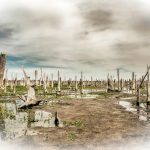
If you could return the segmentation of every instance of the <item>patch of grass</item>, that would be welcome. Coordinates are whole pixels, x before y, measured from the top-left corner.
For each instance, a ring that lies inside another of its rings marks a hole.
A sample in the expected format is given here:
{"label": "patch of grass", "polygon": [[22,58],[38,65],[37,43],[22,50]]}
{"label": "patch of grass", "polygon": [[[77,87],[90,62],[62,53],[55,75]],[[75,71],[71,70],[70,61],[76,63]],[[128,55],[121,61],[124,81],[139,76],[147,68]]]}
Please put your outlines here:
{"label": "patch of grass", "polygon": [[97,95],[99,95],[98,98],[109,98],[114,94],[103,92],[102,92]]}
{"label": "patch of grass", "polygon": [[82,128],[84,126],[82,122],[83,121],[75,121],[74,124],[77,128]]}
{"label": "patch of grass", "polygon": [[19,91],[23,92],[27,90],[28,89],[24,86],[16,86],[16,91]]}
{"label": "patch of grass", "polygon": [[79,120],[75,120],[77,121],[65,121],[63,122],[65,125],[74,126],[77,128],[83,128],[84,126],[83,122]]}
{"label": "patch of grass", "polygon": [[69,133],[68,134],[68,138],[73,141],[76,139],[77,139],[77,135],[75,133],[71,132]]}
{"label": "patch of grass", "polygon": [[15,119],[15,114],[11,111],[6,109],[1,106],[0,107],[0,118],[3,117],[5,117],[11,119],[11,120]]}

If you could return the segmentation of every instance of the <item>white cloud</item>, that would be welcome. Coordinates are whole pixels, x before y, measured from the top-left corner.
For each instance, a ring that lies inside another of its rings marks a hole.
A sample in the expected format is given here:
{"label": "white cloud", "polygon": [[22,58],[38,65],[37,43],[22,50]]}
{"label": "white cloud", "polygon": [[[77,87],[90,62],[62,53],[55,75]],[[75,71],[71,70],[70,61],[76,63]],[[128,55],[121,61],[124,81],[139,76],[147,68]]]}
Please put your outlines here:
{"label": "white cloud", "polygon": [[[148,58],[150,57],[149,51],[150,47],[149,41],[150,25],[150,18],[148,14],[149,10],[148,7],[150,4],[145,0],[133,0],[132,2],[128,0],[114,0],[110,1],[96,0],[91,1],[87,0],[79,0],[74,2],[73,0],[58,0],[60,1],[52,0],[32,0],[28,1],[22,0],[0,0],[0,49],[5,49],[8,55],[12,57],[21,57],[20,61],[11,61],[16,67],[28,64],[27,66],[36,67],[46,66],[59,68],[65,68],[79,72],[82,70],[87,73],[100,74],[104,71],[106,75],[106,72],[120,68],[127,70],[140,72],[145,70],[146,64],[150,62]],[[10,60],[8,66],[10,68]],[[131,56],[136,54],[136,57]]]}

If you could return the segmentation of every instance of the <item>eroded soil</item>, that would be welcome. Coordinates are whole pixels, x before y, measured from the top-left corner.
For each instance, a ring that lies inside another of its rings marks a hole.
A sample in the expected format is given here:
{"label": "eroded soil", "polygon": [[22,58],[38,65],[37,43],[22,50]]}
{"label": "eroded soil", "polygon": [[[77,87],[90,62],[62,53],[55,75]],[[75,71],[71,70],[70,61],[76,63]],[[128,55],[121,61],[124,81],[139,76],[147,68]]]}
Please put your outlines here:
{"label": "eroded soil", "polygon": [[57,110],[58,114],[58,117],[63,121],[64,127],[55,127],[51,128],[51,127],[46,128],[40,127],[32,128],[40,134],[32,136],[25,136],[16,140],[20,145],[24,145],[26,143],[32,144],[36,146],[43,146],[48,148],[48,145],[60,147],[69,147],[89,145],[91,144],[94,145],[100,144],[101,145],[106,145],[110,143],[117,143],[128,140],[135,138],[134,139],[142,134],[145,127],[145,122],[139,121],[138,116],[132,113],[127,111],[122,107],[117,104],[117,100],[113,96],[106,99],[101,98],[87,99],[70,99],[64,100],[62,99],[58,102],[47,105],[35,107],[34,109],[41,109],[54,114]]}

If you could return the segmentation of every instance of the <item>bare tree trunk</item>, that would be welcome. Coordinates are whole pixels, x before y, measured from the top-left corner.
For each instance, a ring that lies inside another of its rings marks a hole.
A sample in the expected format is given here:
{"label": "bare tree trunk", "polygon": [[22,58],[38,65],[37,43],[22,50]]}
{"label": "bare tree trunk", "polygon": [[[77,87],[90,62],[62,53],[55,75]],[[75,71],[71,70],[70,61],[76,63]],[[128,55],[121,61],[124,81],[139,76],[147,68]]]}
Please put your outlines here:
{"label": "bare tree trunk", "polygon": [[139,108],[140,104],[140,86],[138,84],[137,89],[137,105]]}
{"label": "bare tree trunk", "polygon": [[38,72],[39,71],[35,70],[35,83],[36,87],[38,84],[37,75],[38,77]]}
{"label": "bare tree trunk", "polygon": [[150,101],[150,87],[149,74],[149,66],[147,66],[147,73],[148,71],[147,78],[147,109]]}
{"label": "bare tree trunk", "polygon": [[41,87],[43,80],[43,74],[42,69],[41,67],[41,71],[40,84]]}
{"label": "bare tree trunk", "polygon": [[8,83],[7,73],[8,69],[6,69],[5,74],[4,83],[3,81],[4,89],[4,93],[7,93],[7,89]]}
{"label": "bare tree trunk", "polygon": [[117,73],[118,81],[118,91],[120,91],[120,71],[121,70],[117,69]]}
{"label": "bare tree trunk", "polygon": [[58,70],[58,82],[57,91],[60,92],[61,91],[60,84],[60,74]]}
{"label": "bare tree trunk", "polygon": [[78,89],[77,78],[77,76],[75,76],[75,77],[75,91],[79,90]]}
{"label": "bare tree trunk", "polygon": [[133,71],[132,76],[132,94],[134,94],[135,86],[135,75]]}
{"label": "bare tree trunk", "polygon": [[16,77],[13,84],[13,94],[16,94],[16,90],[17,80],[17,75]]}
{"label": "bare tree trunk", "polygon": [[93,77],[91,75],[91,94],[93,92],[92,87],[93,89]]}
{"label": "bare tree trunk", "polygon": [[1,53],[0,56],[0,88],[3,88],[3,81],[5,68],[6,60],[6,55]]}
{"label": "bare tree trunk", "polygon": [[53,72],[51,75],[51,87],[53,90],[54,85],[53,80]]}
{"label": "bare tree trunk", "polygon": [[44,81],[43,85],[45,94],[46,93],[48,92],[47,87],[47,78],[44,72],[43,83]]}
{"label": "bare tree trunk", "polygon": [[13,90],[13,79],[14,81],[13,77],[13,73],[11,76],[11,81],[10,85],[11,83],[10,87],[11,85],[11,90]]}
{"label": "bare tree trunk", "polygon": [[80,88],[81,92],[80,90],[81,94],[83,94],[83,73],[81,71],[81,75],[80,86],[81,86]]}

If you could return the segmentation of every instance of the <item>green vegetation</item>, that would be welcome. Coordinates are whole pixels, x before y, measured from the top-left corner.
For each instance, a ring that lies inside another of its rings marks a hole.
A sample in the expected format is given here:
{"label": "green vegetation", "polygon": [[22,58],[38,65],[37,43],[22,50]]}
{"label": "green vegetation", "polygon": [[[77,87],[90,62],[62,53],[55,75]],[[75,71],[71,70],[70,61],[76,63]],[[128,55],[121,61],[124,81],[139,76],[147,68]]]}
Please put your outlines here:
{"label": "green vegetation", "polygon": [[[98,98],[104,99],[103,98],[105,99],[105,98],[109,98],[112,97],[112,95],[114,95],[114,93],[100,92],[99,93],[95,93],[95,94],[98,94],[99,95]],[[94,94],[94,93],[93,94]]]}
{"label": "green vegetation", "polygon": [[75,133],[71,132],[69,133],[68,134],[68,138],[73,141],[76,139],[77,139],[77,135]]}
{"label": "green vegetation", "polygon": [[62,122],[65,124],[63,125],[73,126],[79,129],[84,127],[84,125],[82,121],[78,120],[74,121],[66,121]]}
{"label": "green vegetation", "polygon": [[4,108],[0,106],[0,118],[3,117],[1,118],[6,118],[15,119],[15,114],[11,111]]}

